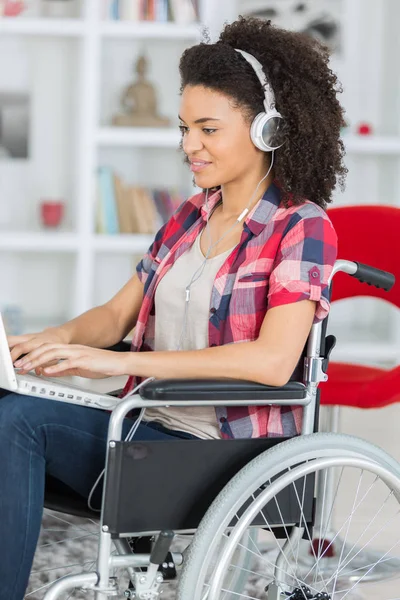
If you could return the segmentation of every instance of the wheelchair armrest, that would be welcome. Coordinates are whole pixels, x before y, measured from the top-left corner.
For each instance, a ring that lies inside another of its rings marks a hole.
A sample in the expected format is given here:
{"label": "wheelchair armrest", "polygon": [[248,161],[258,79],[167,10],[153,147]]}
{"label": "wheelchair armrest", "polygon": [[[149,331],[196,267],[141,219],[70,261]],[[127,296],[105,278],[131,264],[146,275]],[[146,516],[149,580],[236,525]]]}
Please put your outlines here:
{"label": "wheelchair armrest", "polygon": [[245,380],[225,379],[156,379],[151,381],[139,390],[139,394],[143,399],[160,401],[203,400],[236,400],[241,401],[250,399],[269,400],[287,399],[292,400],[301,400],[306,398],[306,387],[303,383],[292,381],[281,387],[269,386]]}
{"label": "wheelchair armrest", "polygon": [[[301,400],[306,398],[306,388],[304,384],[296,381],[289,381],[286,385],[281,387],[269,386],[245,380],[225,379],[156,379],[143,386],[139,391],[140,396],[144,399],[159,401],[197,400],[236,400],[241,401],[251,399],[270,400]],[[106,349],[114,351],[125,352],[130,351],[130,343],[122,341]],[[114,390],[110,395],[119,396],[122,390]]]}

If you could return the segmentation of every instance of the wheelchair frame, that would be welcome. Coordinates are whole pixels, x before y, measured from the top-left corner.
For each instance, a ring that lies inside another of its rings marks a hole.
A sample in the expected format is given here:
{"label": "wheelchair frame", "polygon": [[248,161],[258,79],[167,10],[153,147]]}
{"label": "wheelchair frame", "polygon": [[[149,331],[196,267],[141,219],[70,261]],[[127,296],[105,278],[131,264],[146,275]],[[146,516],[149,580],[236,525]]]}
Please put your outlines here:
{"label": "wheelchair frame", "polygon": [[[97,565],[96,571],[82,574],[65,576],[54,583],[46,593],[44,600],[56,600],[61,593],[77,587],[93,591],[97,600],[116,595],[116,583],[110,576],[110,571],[114,568],[126,568],[135,584],[139,598],[154,598],[162,581],[158,572],[157,556],[162,563],[169,548],[170,540],[159,537],[152,554],[132,554],[127,540],[122,537],[114,540],[108,526],[104,522],[105,505],[107,501],[107,479],[105,475],[100,520],[100,532]],[[324,370],[326,357],[321,356],[321,345],[325,340],[326,320],[312,326],[306,347],[303,378],[305,394],[302,399],[287,398],[277,399],[273,397],[277,390],[285,390],[285,386],[278,388],[263,386],[266,390],[264,399],[257,398],[222,400],[212,400],[212,406],[257,405],[299,405],[303,406],[302,435],[313,434],[317,407],[319,382],[326,381],[328,377]],[[117,442],[122,442],[122,425],[127,414],[134,409],[165,406],[210,406],[211,400],[151,400],[143,398],[141,394],[136,394],[121,401],[114,409],[110,418],[107,440],[107,449],[115,448]],[[330,286],[335,274],[341,271],[382,288],[393,284],[393,278],[389,281],[382,277],[383,272],[357,263],[344,260],[336,260],[329,283]],[[176,565],[182,564],[184,558],[178,553],[173,553],[173,559]],[[111,549],[113,540],[119,556],[111,556]],[[148,566],[147,573],[139,573],[133,569]],[[106,453],[106,475],[109,462],[109,451]]]}

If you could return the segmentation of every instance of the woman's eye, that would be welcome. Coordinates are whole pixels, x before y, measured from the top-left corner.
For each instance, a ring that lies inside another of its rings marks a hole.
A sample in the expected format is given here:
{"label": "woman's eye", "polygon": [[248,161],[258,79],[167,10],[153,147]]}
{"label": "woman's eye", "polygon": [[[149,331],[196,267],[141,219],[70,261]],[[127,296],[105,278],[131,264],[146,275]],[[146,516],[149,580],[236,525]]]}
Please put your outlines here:
{"label": "woman's eye", "polygon": [[215,132],[216,130],[217,129],[207,128],[203,128],[203,131],[208,135],[209,135]]}
{"label": "woman's eye", "polygon": [[186,126],[180,125],[179,128],[180,131],[183,136],[187,131],[188,129]]}

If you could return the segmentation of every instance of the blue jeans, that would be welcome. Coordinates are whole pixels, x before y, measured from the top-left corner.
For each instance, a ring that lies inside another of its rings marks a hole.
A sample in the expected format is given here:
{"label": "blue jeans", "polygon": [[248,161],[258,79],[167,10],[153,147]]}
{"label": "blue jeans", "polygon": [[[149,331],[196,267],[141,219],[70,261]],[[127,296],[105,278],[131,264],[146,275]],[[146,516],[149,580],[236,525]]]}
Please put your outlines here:
{"label": "blue jeans", "polygon": [[[39,534],[43,509],[45,477],[46,473],[62,481],[84,497],[88,497],[94,483],[104,467],[107,432],[110,414],[104,411],[56,401],[9,393],[0,399],[0,600],[23,600]],[[180,438],[191,439],[192,435],[166,429],[155,423],[140,423],[134,440],[154,440]],[[125,418],[123,433],[125,438],[134,421]]]}

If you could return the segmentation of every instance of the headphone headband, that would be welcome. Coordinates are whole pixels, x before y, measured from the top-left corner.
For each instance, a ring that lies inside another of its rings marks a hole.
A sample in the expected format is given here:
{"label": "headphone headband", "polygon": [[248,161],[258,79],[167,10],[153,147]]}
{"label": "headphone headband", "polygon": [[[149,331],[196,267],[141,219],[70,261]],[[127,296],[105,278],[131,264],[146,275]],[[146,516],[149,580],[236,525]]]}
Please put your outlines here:
{"label": "headphone headband", "polygon": [[281,147],[285,141],[282,132],[282,115],[276,110],[275,96],[272,87],[267,78],[260,62],[252,54],[236,48],[234,50],[242,55],[245,60],[251,65],[264,91],[264,112],[260,112],[254,119],[250,128],[250,136],[255,146],[265,152],[273,151]]}
{"label": "headphone headband", "polygon": [[261,64],[254,56],[249,53],[239,49],[235,49],[235,51],[241,54],[245,59],[253,68],[264,90],[265,99],[264,102],[264,108],[267,113],[276,110],[275,96],[272,88],[266,77],[265,73]]}

